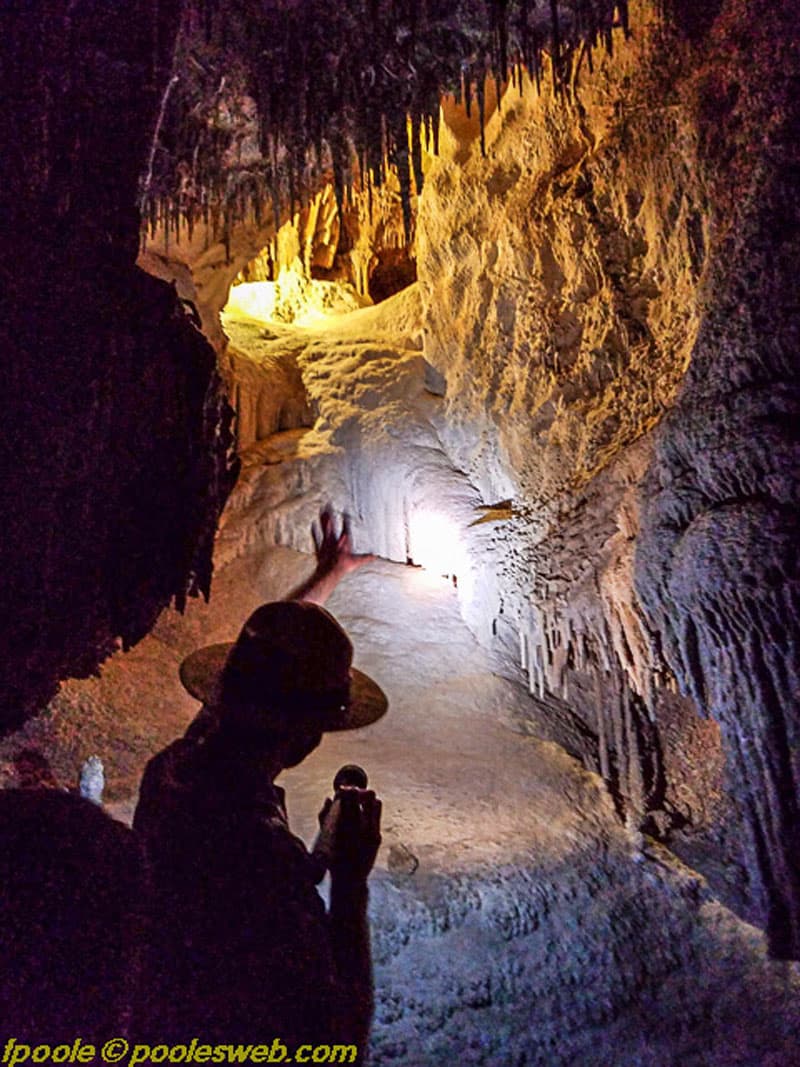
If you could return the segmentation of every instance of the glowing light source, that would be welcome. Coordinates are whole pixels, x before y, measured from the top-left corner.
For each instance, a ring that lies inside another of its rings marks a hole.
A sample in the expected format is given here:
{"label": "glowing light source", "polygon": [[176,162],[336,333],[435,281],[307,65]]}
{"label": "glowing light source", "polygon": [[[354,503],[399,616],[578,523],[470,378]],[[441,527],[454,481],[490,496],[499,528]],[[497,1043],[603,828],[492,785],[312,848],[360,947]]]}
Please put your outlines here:
{"label": "glowing light source", "polygon": [[411,562],[422,567],[434,576],[440,576],[452,581],[462,599],[471,600],[473,585],[472,565],[458,526],[454,521],[443,513],[423,510],[413,512],[409,520],[408,553]]}
{"label": "glowing light source", "polygon": [[231,287],[224,313],[235,318],[250,319],[267,323],[275,322],[300,326],[317,326],[333,316],[341,315],[365,306],[369,301],[359,297],[352,285],[343,282],[309,279],[293,267],[282,269],[277,281],[261,281],[240,283]]}

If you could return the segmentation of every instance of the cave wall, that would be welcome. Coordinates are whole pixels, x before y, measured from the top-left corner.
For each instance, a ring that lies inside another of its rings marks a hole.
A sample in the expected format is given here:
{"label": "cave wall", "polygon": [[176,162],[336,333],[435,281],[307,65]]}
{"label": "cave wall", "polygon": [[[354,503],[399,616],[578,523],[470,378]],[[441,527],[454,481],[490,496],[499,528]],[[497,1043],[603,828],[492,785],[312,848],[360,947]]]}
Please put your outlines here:
{"label": "cave wall", "polygon": [[800,487],[797,264],[800,241],[798,201],[800,106],[797,89],[800,60],[792,4],[776,4],[756,16],[749,4],[723,4],[694,83],[700,163],[709,180],[714,206],[714,235],[704,314],[681,396],[661,427],[642,491],[642,529],[636,549],[636,587],[649,621],[661,638],[664,654],[681,685],[701,712],[719,721],[724,739],[729,787],[741,810],[752,907],[776,955],[796,958],[800,948],[800,747],[798,629],[798,491]]}
{"label": "cave wall", "polygon": [[289,203],[283,204],[278,230],[272,212],[258,219],[250,215],[231,221],[227,228],[199,219],[190,232],[186,224],[166,232],[162,223],[147,231],[137,261],[146,272],[174,284],[181,298],[196,311],[204,333],[218,352],[218,365],[235,412],[235,430],[238,449],[246,449],[272,432],[311,424],[298,385],[295,359],[274,355],[269,369],[254,367],[250,354],[240,351],[223,329],[219,318],[233,288],[242,282],[277,281],[283,321],[289,321],[315,279],[337,281],[351,288],[354,306],[385,298],[414,281],[416,271],[411,248],[403,231],[402,203],[396,175],[390,174],[380,189],[350,189],[339,208],[332,184],[324,184],[307,202],[293,211]]}
{"label": "cave wall", "polygon": [[634,549],[639,527],[638,489],[650,461],[653,428],[673,403],[686,371],[702,314],[701,293],[708,259],[709,191],[697,161],[697,132],[683,87],[685,51],[648,4],[633,8],[632,37],[615,43],[614,55],[583,56],[570,93],[557,93],[546,73],[540,90],[508,88],[486,127],[486,159],[480,153],[477,124],[452,111],[440,136],[441,158],[431,166],[419,208],[418,265],[423,296],[426,358],[447,378],[446,417],[441,437],[449,453],[489,501],[511,499],[511,512],[497,535],[495,602],[478,610],[502,615],[537,700],[574,708],[592,736],[585,753],[616,789],[626,816],[638,826],[647,812],[658,812],[661,826],[687,819],[718,771],[713,735],[678,774],[663,764],[672,754],[655,727],[659,701],[675,704],[668,673],[633,590]]}
{"label": "cave wall", "polygon": [[129,644],[146,634],[163,605],[209,587],[212,545],[217,516],[231,483],[229,419],[212,348],[188,319],[172,287],[135,267],[139,241],[138,194],[171,65],[181,4],[139,0],[125,8],[99,0],[73,3],[50,2],[2,7],[0,57],[5,98],[0,123],[5,176],[0,191],[2,306],[0,325],[5,372],[1,399],[3,494],[0,726],[13,725],[44,704],[62,677],[91,672],[118,643]]}
{"label": "cave wall", "polygon": [[[511,512],[497,536],[495,600],[479,609],[505,617],[535,696],[557,712],[569,703],[593,736],[585,749],[619,797],[621,811],[633,825],[664,832],[690,821],[715,825],[717,855],[725,866],[740,865],[738,906],[770,931],[773,952],[797,952],[797,809],[796,513],[797,309],[789,267],[796,244],[796,98],[797,57],[785,4],[766,17],[751,3],[729,3],[690,34],[669,28],[650,4],[631,6],[632,37],[579,69],[576,91],[557,97],[545,76],[541,93],[509,91],[487,126],[487,158],[481,158],[475,127],[454,120],[441,135],[442,157],[429,172],[419,209],[418,268],[424,304],[425,356],[448,381],[442,444],[488,500],[512,499]],[[728,790],[723,794],[720,728]]]}

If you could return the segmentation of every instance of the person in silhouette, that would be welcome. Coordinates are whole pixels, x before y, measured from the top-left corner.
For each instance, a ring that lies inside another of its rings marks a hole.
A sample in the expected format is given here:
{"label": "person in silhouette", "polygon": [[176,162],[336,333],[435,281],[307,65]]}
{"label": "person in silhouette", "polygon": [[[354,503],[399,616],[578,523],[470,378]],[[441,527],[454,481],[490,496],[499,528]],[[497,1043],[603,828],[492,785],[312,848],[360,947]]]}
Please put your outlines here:
{"label": "person in silhouette", "polygon": [[352,555],[347,524],[337,536],[330,512],[324,512],[317,541],[317,567],[311,578],[285,601],[264,604],[249,617],[235,643],[201,648],[182,663],[181,677],[188,690],[204,702],[204,709],[183,737],[151,760],[145,770],[134,820],[150,859],[156,890],[149,982],[140,1028],[146,1040],[269,1043],[277,1037],[290,1049],[300,1044],[355,1043],[363,1056],[373,1005],[367,909],[367,879],[379,848],[381,803],[370,789],[347,788],[323,809],[325,860],[332,876],[328,911],[317,891],[320,855],[311,856],[289,829],[283,792],[274,782],[280,772],[301,762],[320,742],[324,732],[368,726],[386,711],[386,697],[373,681],[352,667],[353,646],[343,629],[322,605],[341,577],[368,559]]}

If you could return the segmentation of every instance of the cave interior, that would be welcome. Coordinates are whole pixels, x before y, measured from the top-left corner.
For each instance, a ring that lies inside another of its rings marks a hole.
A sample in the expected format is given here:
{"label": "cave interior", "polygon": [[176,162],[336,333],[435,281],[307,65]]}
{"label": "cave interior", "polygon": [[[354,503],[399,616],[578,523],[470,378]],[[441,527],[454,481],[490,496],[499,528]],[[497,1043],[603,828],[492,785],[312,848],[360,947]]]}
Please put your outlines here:
{"label": "cave interior", "polygon": [[342,0],[130,0],[35,0],[0,12],[4,107],[0,112],[4,482],[1,785],[73,784],[88,755],[104,761],[107,811],[129,823],[144,762],[186,728],[197,708],[176,679],[179,660],[200,643],[230,639],[257,603],[280,596],[309,570],[310,525],[326,503],[351,517],[356,550],[377,556],[336,591],[332,608],[353,636],[357,659],[390,694],[390,715],[354,740],[331,739],[285,782],[297,831],[307,839],[336,765],[363,761],[384,797],[386,824],[371,900],[377,1006],[369,1062],[420,1067],[430,1064],[788,1064],[800,1062],[800,636],[797,256],[800,252],[800,45],[791,1],[715,0],[700,7],[682,0]]}

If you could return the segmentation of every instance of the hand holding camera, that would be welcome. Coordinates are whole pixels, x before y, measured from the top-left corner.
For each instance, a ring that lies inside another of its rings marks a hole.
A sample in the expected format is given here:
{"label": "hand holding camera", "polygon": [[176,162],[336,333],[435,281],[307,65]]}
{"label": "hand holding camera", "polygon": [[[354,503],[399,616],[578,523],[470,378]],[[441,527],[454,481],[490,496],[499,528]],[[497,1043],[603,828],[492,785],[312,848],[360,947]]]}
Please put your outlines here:
{"label": "hand holding camera", "polygon": [[333,780],[334,798],[327,798],[319,815],[320,831],[311,853],[317,881],[321,880],[326,870],[330,870],[332,878],[337,881],[365,881],[374,863],[381,841],[380,826],[381,802],[369,788],[366,772],[356,765],[344,765]]}

